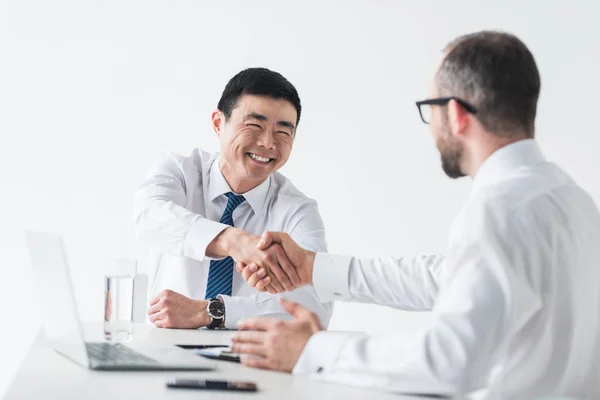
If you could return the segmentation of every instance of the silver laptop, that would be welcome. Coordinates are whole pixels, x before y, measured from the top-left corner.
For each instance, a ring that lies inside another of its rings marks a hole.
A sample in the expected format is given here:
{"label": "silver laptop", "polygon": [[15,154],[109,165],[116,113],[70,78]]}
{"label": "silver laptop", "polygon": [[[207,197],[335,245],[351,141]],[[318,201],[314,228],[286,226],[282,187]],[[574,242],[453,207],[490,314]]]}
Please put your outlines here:
{"label": "silver laptop", "polygon": [[111,370],[213,370],[216,364],[211,360],[196,355],[175,345],[162,347],[134,340],[130,345],[101,342],[85,342],[81,322],[78,315],[73,289],[62,238],[56,234],[26,231],[26,240],[31,260],[36,287],[45,320],[44,325],[45,336],[57,352],[90,369]]}

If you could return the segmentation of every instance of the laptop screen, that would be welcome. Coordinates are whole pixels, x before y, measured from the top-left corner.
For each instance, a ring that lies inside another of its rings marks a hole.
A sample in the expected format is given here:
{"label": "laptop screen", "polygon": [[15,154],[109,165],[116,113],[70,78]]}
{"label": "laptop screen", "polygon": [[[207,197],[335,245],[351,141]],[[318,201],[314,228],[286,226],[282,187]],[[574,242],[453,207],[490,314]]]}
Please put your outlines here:
{"label": "laptop screen", "polygon": [[89,363],[80,325],[69,271],[65,254],[62,238],[54,234],[30,231],[26,231],[26,241],[31,261],[36,291],[41,316],[44,322],[44,331],[49,344],[62,354],[87,367]]}

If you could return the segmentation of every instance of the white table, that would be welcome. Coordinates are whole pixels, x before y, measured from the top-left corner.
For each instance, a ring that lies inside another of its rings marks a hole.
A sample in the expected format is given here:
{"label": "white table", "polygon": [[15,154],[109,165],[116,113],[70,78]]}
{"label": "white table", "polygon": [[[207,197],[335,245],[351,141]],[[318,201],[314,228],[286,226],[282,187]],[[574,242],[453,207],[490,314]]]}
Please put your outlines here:
{"label": "white table", "polygon": [[[21,366],[7,393],[6,399],[100,399],[104,400],[119,399],[142,399],[147,400],[168,398],[179,399],[250,399],[339,399],[393,399],[397,400],[424,399],[420,397],[401,396],[314,381],[304,377],[281,373],[248,368],[236,363],[224,361],[217,361],[217,370],[205,372],[161,371],[129,371],[125,372],[89,370],[65,358],[46,345],[44,335],[40,333]],[[139,323],[135,325],[134,340],[149,340],[159,346],[178,344],[228,344],[232,331],[187,330],[176,330],[160,329],[147,324]],[[258,393],[245,393],[175,389],[166,388],[165,384],[166,380],[173,377],[200,379],[255,381],[260,389]],[[86,341],[102,340],[102,325],[98,323],[85,323]]]}

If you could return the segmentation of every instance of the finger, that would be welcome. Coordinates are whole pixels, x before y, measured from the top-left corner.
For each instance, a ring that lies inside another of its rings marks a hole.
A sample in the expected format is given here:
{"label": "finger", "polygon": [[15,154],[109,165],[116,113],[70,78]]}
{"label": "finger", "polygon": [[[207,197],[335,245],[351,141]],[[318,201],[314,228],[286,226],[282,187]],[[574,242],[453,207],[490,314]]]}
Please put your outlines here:
{"label": "finger", "polygon": [[252,263],[251,262],[242,272],[242,276],[244,280],[248,282],[251,286],[255,286],[252,284],[250,284],[250,278],[256,273],[258,268],[256,264]]}
{"label": "finger", "polygon": [[267,369],[271,369],[269,361],[265,358],[261,358],[249,356],[244,356],[240,358],[240,360],[242,365],[254,368]]}
{"label": "finger", "polygon": [[171,328],[171,326],[168,320],[161,319],[156,321],[155,320],[154,326],[160,328]]}
{"label": "finger", "polygon": [[263,250],[270,246],[270,245],[274,243],[283,244],[289,236],[287,234],[280,232],[272,232],[268,231],[264,232],[258,244],[259,248]]}
{"label": "finger", "polygon": [[269,285],[267,289],[269,293],[275,295],[275,294],[279,294],[280,292],[275,289],[272,285]]}
{"label": "finger", "polygon": [[288,277],[291,283],[296,289],[300,284],[300,278],[297,272],[295,267],[292,265],[282,247],[278,246],[274,249],[277,256],[277,259],[279,264]]}
{"label": "finger", "polygon": [[263,345],[260,345],[248,343],[236,343],[231,346],[232,352],[241,354],[245,355],[264,356],[266,355],[267,351]]}
{"label": "finger", "polygon": [[280,303],[283,309],[294,317],[294,318],[309,321],[314,331],[319,331],[323,330],[322,324],[318,316],[314,313],[297,303],[280,297]]}
{"label": "finger", "polygon": [[241,273],[242,273],[245,268],[246,268],[246,264],[245,264],[242,262],[236,262],[236,270]]}
{"label": "finger", "polygon": [[275,294],[285,293],[286,291],[277,280],[272,277],[268,276],[264,279],[269,278],[270,285],[267,287],[271,289],[268,293]]}
{"label": "finger", "polygon": [[163,302],[160,302],[156,303],[148,308],[148,315],[154,314],[155,313],[161,310],[163,306]]}
{"label": "finger", "polygon": [[269,287],[273,290],[271,286],[270,287],[271,279],[268,275],[262,279],[259,279],[256,283],[254,287],[257,290],[262,292],[267,291],[269,291]]}
{"label": "finger", "polygon": [[[278,292],[271,286],[273,285],[268,284],[265,289],[268,293],[273,294],[277,294]],[[266,277],[269,279],[268,282],[270,282],[270,278],[271,277]]]}
{"label": "finger", "polygon": [[275,290],[276,293],[282,293],[286,292],[286,291],[282,285],[281,282],[278,281],[276,277],[272,276],[270,278],[270,283],[271,287]]}
{"label": "finger", "polygon": [[232,335],[231,339],[232,343],[241,343],[260,344],[264,344],[266,335],[265,336],[265,332],[259,331],[239,331]]}
{"label": "finger", "polygon": [[294,289],[294,287],[291,283],[287,274],[283,270],[277,261],[276,255],[273,261],[269,260],[266,262],[266,266],[268,269],[270,275],[275,277],[276,279],[285,290],[286,291],[290,291]]}
{"label": "finger", "polygon": [[263,253],[263,263],[262,267],[266,269],[269,276],[273,277],[272,283],[275,289],[279,290],[280,285],[285,291],[289,291],[294,289],[294,287],[291,283],[286,273],[278,263],[278,251],[283,251],[279,245],[275,246],[272,246]]}
{"label": "finger", "polygon": [[311,312],[297,303],[284,298],[280,298],[280,303],[283,309],[294,317],[299,318],[310,316],[312,316],[312,312]]}
{"label": "finger", "polygon": [[270,246],[273,242],[272,237],[272,235],[270,235],[270,232],[264,232],[256,247],[260,250],[264,250]]}
{"label": "finger", "polygon": [[149,316],[149,320],[153,323],[154,323],[157,321],[162,319],[164,315],[164,313],[162,312],[156,312]]}
{"label": "finger", "polygon": [[250,286],[252,287],[256,287],[257,282],[261,280],[266,277],[266,271],[262,268],[257,271],[251,275],[249,276],[247,281]]}
{"label": "finger", "polygon": [[150,305],[151,306],[152,306],[157,303],[161,300],[162,296],[156,296],[151,300]]}
{"label": "finger", "polygon": [[250,319],[243,320],[238,323],[238,329],[242,330],[257,331],[265,331],[273,327],[277,323],[280,321],[272,319],[266,318],[248,318]]}

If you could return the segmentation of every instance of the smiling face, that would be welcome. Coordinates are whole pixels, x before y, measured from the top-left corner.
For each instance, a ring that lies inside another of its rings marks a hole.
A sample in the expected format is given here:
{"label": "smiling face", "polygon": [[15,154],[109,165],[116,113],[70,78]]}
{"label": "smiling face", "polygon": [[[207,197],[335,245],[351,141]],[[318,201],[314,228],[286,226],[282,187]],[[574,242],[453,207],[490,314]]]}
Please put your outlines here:
{"label": "smiling face", "polygon": [[221,151],[220,160],[221,171],[231,188],[237,193],[244,193],[259,185],[286,163],[291,153],[296,129],[297,113],[295,108],[288,100],[276,99],[266,96],[244,95],[239,98],[236,107],[232,110],[230,118],[226,120],[225,116],[219,109],[213,113],[213,126],[219,138]]}

